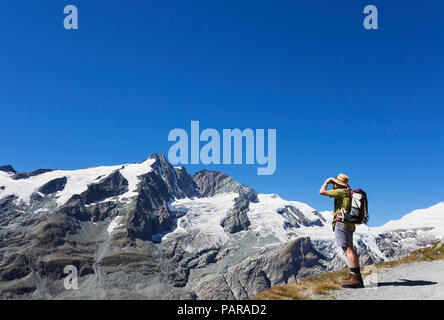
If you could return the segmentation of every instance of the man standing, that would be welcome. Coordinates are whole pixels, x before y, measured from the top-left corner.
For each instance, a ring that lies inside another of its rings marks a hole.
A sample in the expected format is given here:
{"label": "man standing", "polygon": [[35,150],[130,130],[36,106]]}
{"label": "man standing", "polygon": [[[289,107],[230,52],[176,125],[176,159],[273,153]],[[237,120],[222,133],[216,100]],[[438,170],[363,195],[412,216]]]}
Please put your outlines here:
{"label": "man standing", "polygon": [[[351,196],[348,190],[350,188],[348,184],[349,179],[346,175],[341,173],[335,178],[329,178],[325,181],[320,190],[320,194],[334,198],[334,219],[332,224],[335,235],[336,244],[341,247],[346,255],[351,272],[350,279],[342,283],[343,288],[363,288],[364,286],[360,272],[359,259],[353,246],[353,234],[355,230],[355,226],[353,223],[340,221],[340,217],[342,214],[342,210],[349,211],[351,207]],[[330,183],[332,184],[332,190],[327,190],[327,188]]]}

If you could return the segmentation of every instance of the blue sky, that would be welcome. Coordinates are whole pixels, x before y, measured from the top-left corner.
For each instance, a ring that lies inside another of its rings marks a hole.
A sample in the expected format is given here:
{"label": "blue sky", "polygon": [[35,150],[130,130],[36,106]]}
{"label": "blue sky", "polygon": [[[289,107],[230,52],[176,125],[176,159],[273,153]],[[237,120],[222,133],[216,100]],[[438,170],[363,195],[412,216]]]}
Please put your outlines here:
{"label": "blue sky", "polygon": [[[201,128],[277,129],[277,170],[273,176],[257,176],[255,165],[186,166],[191,173],[201,169],[220,170],[264,193],[277,193],[287,199],[305,202],[319,210],[332,209],[332,200],[319,196],[318,191],[325,178],[343,172],[350,176],[351,186],[364,188],[368,193],[372,227],[397,218],[414,209],[427,207],[443,200],[444,112],[444,26],[442,1],[305,1],[72,1],[47,0],[43,1],[1,1],[0,9],[0,164],[12,164],[18,171],[30,171],[40,168],[60,168],[69,169],[140,161],[155,152],[167,153],[172,143],[167,140],[169,131],[175,128],[189,129],[191,120],[199,120]],[[69,32],[63,28],[63,7],[68,4],[77,5],[79,12],[79,30]],[[379,12],[379,30],[368,31],[363,28],[363,8],[368,4],[377,5]]]}

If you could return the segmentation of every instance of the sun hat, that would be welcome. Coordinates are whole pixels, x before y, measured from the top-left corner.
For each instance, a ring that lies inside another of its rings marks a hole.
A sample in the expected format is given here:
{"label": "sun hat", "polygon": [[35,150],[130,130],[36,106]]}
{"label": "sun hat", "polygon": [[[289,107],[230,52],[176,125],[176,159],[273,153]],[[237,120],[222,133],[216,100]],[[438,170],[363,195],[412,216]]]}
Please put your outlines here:
{"label": "sun hat", "polygon": [[341,173],[335,178],[330,179],[335,183],[339,185],[344,186],[348,188],[350,188],[349,184],[348,186],[349,177],[346,175],[342,173]]}

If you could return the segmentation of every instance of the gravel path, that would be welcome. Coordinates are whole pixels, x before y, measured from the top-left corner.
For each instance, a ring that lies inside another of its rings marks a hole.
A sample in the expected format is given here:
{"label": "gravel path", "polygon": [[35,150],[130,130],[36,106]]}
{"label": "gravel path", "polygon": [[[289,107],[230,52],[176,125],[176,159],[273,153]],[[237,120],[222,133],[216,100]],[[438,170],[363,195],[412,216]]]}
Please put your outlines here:
{"label": "gravel path", "polygon": [[444,300],[444,261],[439,261],[415,263],[381,270],[373,279],[367,278],[364,280],[366,283],[366,288],[362,289],[345,289],[332,292],[332,298],[339,300],[384,300],[388,299],[397,300]]}

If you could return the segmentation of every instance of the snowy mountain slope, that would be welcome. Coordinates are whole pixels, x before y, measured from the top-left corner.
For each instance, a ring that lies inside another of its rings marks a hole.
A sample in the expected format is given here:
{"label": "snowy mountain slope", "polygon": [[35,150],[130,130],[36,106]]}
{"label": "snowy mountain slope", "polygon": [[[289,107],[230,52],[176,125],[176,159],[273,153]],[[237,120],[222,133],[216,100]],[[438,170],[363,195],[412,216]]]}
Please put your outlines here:
{"label": "snowy mountain slope", "polygon": [[[0,167],[0,297],[33,299],[70,297],[74,298],[217,299],[245,299],[270,286],[293,281],[305,276],[344,267],[345,259],[341,249],[335,246],[331,224],[332,212],[320,212],[301,202],[284,200],[275,194],[260,194],[223,173],[203,170],[191,176],[185,169],[171,166],[162,154],[155,154],[139,163],[75,170],[40,170],[30,173],[18,173],[10,166]],[[444,237],[444,204],[440,203],[427,209],[416,210],[400,219],[376,228],[358,226],[354,242],[363,265],[402,255]],[[63,268],[70,264],[79,268],[80,288],[74,292],[63,288]]]}
{"label": "snowy mountain slope", "polygon": [[98,181],[103,178],[117,171],[121,173],[128,182],[128,192],[121,195],[119,200],[136,196],[136,186],[139,181],[138,176],[152,171],[151,165],[154,163],[154,159],[147,159],[143,162],[130,164],[111,166],[103,166],[85,169],[75,170],[55,170],[32,176],[28,178],[16,178],[17,174],[12,172],[0,171],[0,186],[4,187],[0,189],[0,199],[12,195],[17,197],[16,202],[23,202],[29,205],[31,200],[31,194],[39,192],[40,188],[57,179],[66,178],[65,187],[61,190],[56,192],[55,197],[58,206],[65,204],[73,195],[82,193],[87,190],[88,185]]}
{"label": "snowy mountain slope", "polygon": [[385,231],[399,229],[405,229],[428,228],[433,227],[433,232],[429,232],[433,234],[440,238],[444,233],[444,219],[443,215],[444,207],[444,201],[425,209],[415,210],[410,213],[405,215],[401,219],[397,220],[390,221],[378,228],[374,229],[380,232]]}
{"label": "snowy mountain slope", "polygon": [[178,199],[169,204],[171,211],[178,213],[183,213],[184,215],[177,219],[177,227],[171,232],[158,239],[160,241],[179,235],[190,235],[193,239],[193,244],[184,249],[188,252],[198,252],[223,246],[230,238],[222,226],[222,222],[225,217],[228,210],[232,207],[237,194],[230,191],[230,193],[218,194],[211,197],[188,199],[190,198]]}

